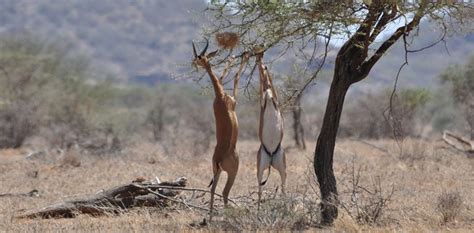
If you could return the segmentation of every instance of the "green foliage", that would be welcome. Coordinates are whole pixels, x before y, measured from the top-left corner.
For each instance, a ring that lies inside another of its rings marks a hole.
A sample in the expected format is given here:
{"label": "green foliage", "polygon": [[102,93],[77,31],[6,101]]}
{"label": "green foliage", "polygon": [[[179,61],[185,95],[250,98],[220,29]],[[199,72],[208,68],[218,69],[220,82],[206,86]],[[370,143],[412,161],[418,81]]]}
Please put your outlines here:
{"label": "green foliage", "polygon": [[473,100],[474,97],[472,93],[474,89],[474,55],[467,64],[463,67],[459,65],[455,65],[448,68],[446,70],[443,74],[440,75],[440,78],[443,83],[451,86],[452,95],[457,103],[465,104]]}
{"label": "green foliage", "polygon": [[431,93],[428,89],[422,88],[418,89],[405,89],[401,91],[398,95],[400,96],[400,101],[401,103],[407,110],[412,111],[424,106],[429,101],[431,97]]}
{"label": "green foliage", "polygon": [[[113,141],[130,142],[131,136],[143,136],[147,138],[149,133],[153,134],[155,140],[162,144],[166,152],[173,154],[191,153],[200,154],[206,151],[211,144],[214,125],[212,113],[212,98],[200,94],[198,90],[188,85],[178,84],[161,85],[155,88],[114,83],[107,81],[102,75],[107,74],[107,70],[96,71],[89,58],[77,54],[65,43],[55,41],[51,42],[26,34],[0,38],[0,136],[0,147],[19,147],[27,137],[36,135],[45,138],[51,146],[64,148],[76,144],[93,152],[102,153],[112,150]],[[183,144],[190,144],[191,151],[182,151]]]}
{"label": "green foliage", "polygon": [[423,112],[424,114],[425,107],[431,97],[431,93],[428,89],[420,88],[414,88],[410,89],[405,89],[398,92],[394,97],[391,104],[389,104],[390,108],[388,112],[384,113],[392,132],[396,137],[419,136],[424,125]]}
{"label": "green foliage", "polygon": [[[32,129],[24,137],[34,133],[33,128],[27,125],[35,125],[34,129],[45,127],[50,129],[55,128],[55,132],[51,133],[56,138],[50,138],[51,142],[64,147],[68,139],[78,140],[90,134],[97,126],[91,120],[93,114],[98,114],[104,111],[103,107],[110,95],[110,86],[106,83],[89,84],[93,79],[98,79],[86,57],[73,53],[66,42],[48,41],[29,34],[18,34],[0,38],[0,98],[1,102],[0,111],[5,112],[3,115],[20,119],[29,119],[15,122],[2,121],[2,124],[13,124],[9,126],[3,125],[2,129],[8,129],[12,132],[24,132],[20,129]],[[22,126],[13,126],[22,122]],[[7,136],[8,132],[2,130]],[[16,145],[22,145],[18,141]],[[26,114],[28,118],[22,117]]]}
{"label": "green foliage", "polygon": [[[364,96],[359,97],[358,102],[349,106],[345,115],[348,117],[343,117],[341,124],[341,132],[342,136],[353,136],[365,138],[380,138],[393,137],[395,133],[401,136],[419,136],[421,132],[420,128],[426,125],[424,118],[426,105],[432,100],[432,92],[428,89],[422,88],[400,89],[390,102],[391,94],[391,90],[386,90],[374,93],[370,93]],[[391,112],[390,116],[387,115]]]}
{"label": "green foliage", "polygon": [[17,106],[9,106],[7,107],[3,106],[0,110],[0,148],[16,148],[21,146],[23,142],[27,137],[31,135],[34,129],[34,119],[32,118],[32,114],[31,109],[16,105]]}
{"label": "green foliage", "polygon": [[463,121],[462,117],[459,117],[459,113],[455,105],[456,105],[452,99],[450,93],[450,91],[444,88],[439,88],[433,95],[432,99],[428,102],[427,107],[427,112],[431,117],[431,124],[435,132],[441,132],[447,129],[453,129],[457,127],[459,121]]}
{"label": "green foliage", "polygon": [[14,36],[4,37],[0,39],[0,99],[1,103],[0,110],[3,119],[1,123],[0,130],[3,137],[11,139],[15,143],[9,143],[3,139],[1,147],[16,147],[20,146],[27,136],[33,133],[33,125],[37,124],[42,114],[38,111],[44,103],[43,92],[48,93],[47,86],[51,84],[55,73],[59,68],[58,64],[63,54],[59,53],[59,49],[54,49],[52,45],[47,45],[34,38],[29,35],[23,35],[19,36]]}
{"label": "green foliage", "polygon": [[448,68],[440,76],[442,83],[449,88],[453,100],[456,104],[457,108],[462,112],[465,120],[468,126],[470,133],[471,139],[474,139],[474,72],[474,56],[472,56],[468,62],[463,66],[455,65]]}

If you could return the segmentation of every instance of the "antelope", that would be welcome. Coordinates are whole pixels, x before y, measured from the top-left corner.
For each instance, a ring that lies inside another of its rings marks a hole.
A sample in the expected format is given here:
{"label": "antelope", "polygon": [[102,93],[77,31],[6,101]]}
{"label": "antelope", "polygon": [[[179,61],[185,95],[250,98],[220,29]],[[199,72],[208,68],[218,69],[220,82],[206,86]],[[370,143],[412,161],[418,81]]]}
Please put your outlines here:
{"label": "antelope", "polygon": [[[262,62],[263,52],[256,54],[256,61],[258,65],[260,81],[260,101],[261,105],[259,131],[259,137],[261,144],[257,154],[257,169],[258,191],[258,208],[259,210],[261,200],[262,186],[266,184],[270,174],[271,167],[275,168],[279,172],[281,180],[281,186],[282,194],[285,195],[286,169],[286,164],[285,153],[281,146],[281,142],[283,137],[283,119],[278,104],[277,94],[273,85],[271,76],[267,68]],[[268,169],[268,177],[263,181],[263,174],[266,169]]]}
{"label": "antelope", "polygon": [[228,176],[227,181],[223,190],[224,205],[227,206],[228,202],[228,196],[236,177],[239,166],[239,160],[236,148],[238,133],[238,123],[235,110],[236,104],[237,91],[240,75],[249,58],[248,53],[243,53],[241,63],[239,69],[234,77],[234,81],[233,96],[226,94],[223,88],[222,80],[227,76],[229,67],[236,57],[232,56],[227,60],[222,75],[219,80],[212,70],[209,60],[217,54],[218,50],[205,55],[210,42],[206,39],[206,46],[198,56],[194,42],[192,44],[194,57],[193,64],[204,68],[210,77],[213,87],[215,95],[213,106],[216,126],[216,137],[217,141],[212,159],[213,177],[209,186],[211,186],[210,214],[209,221],[212,221],[212,216],[215,190],[222,170],[226,172]]}

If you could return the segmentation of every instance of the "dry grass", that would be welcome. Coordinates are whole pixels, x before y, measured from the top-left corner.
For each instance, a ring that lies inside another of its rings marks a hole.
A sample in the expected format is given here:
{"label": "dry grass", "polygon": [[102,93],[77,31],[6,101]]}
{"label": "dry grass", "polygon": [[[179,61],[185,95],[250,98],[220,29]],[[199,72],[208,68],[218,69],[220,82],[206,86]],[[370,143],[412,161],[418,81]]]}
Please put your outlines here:
{"label": "dry grass", "polygon": [[[222,200],[217,199],[218,215],[214,224],[198,228],[190,226],[202,221],[206,214],[201,211],[178,208],[163,210],[153,208],[129,211],[119,216],[99,217],[81,216],[75,219],[29,220],[17,220],[12,217],[23,210],[40,208],[63,200],[94,193],[102,189],[129,182],[140,176],[150,178],[158,175],[163,180],[171,180],[180,176],[186,176],[191,187],[205,188],[211,177],[211,149],[202,157],[186,154],[187,149],[176,149],[176,154],[165,154],[161,146],[145,142],[125,149],[121,155],[105,156],[77,155],[81,166],[61,166],[64,162],[61,157],[48,154],[48,159],[25,159],[26,149],[0,151],[0,193],[24,193],[37,188],[41,196],[36,198],[28,197],[0,197],[0,232],[62,231],[101,232],[143,231],[236,230],[321,230],[317,224],[317,187],[314,183],[308,184],[308,180],[312,180],[311,163],[312,151],[287,150],[288,178],[288,196],[284,198],[273,192],[280,182],[277,173],[272,173],[265,189],[265,200],[260,213],[256,212],[255,200],[257,187],[255,161],[258,142],[242,141],[238,145],[240,152],[240,168],[237,181],[230,195],[240,206],[223,210]],[[418,232],[446,231],[469,232],[474,229],[474,201],[472,193],[474,189],[474,160],[439,147],[440,142],[404,141],[415,145],[416,159],[409,159],[410,153],[400,156],[400,149],[394,141],[369,141],[374,145],[387,149],[388,153],[361,142],[343,139],[336,145],[335,158],[335,172],[339,182],[340,200],[344,202],[350,201],[350,194],[345,192],[345,187],[350,186],[350,180],[344,178],[353,160],[360,172],[359,185],[369,187],[377,179],[381,180],[380,187],[388,191],[393,186],[395,190],[377,224],[362,224],[342,210],[333,230],[348,232],[366,231],[381,232],[393,231]],[[438,196],[451,191],[458,192],[463,198],[462,209],[454,220],[445,224],[439,219]],[[219,184],[218,190],[223,189],[224,177]],[[209,198],[207,194],[202,199],[204,204]],[[314,148],[313,142],[308,148]]]}
{"label": "dry grass", "polygon": [[444,193],[439,196],[438,198],[437,209],[441,216],[443,225],[444,224],[449,223],[455,221],[457,216],[459,215],[462,210],[462,203],[463,203],[461,195],[457,192],[447,192],[449,193]]}

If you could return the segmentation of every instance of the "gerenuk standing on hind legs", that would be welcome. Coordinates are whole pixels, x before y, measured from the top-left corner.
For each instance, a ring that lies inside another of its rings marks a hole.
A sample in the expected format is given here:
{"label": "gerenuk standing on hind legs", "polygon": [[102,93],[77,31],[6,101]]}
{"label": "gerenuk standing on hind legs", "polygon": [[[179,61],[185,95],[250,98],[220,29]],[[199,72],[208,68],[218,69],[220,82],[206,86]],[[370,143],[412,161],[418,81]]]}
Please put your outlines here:
{"label": "gerenuk standing on hind legs", "polygon": [[206,38],[206,45],[202,52],[198,55],[197,54],[194,43],[193,44],[194,64],[204,68],[207,72],[211,80],[214,89],[215,95],[213,106],[216,125],[216,137],[217,141],[212,160],[213,178],[210,185],[212,185],[211,189],[210,212],[209,221],[212,221],[213,207],[215,190],[222,170],[228,173],[228,178],[223,191],[224,203],[227,206],[229,193],[236,177],[239,165],[239,160],[236,148],[238,133],[238,123],[235,110],[236,104],[236,97],[239,79],[242,71],[249,58],[247,53],[242,54],[242,60],[239,69],[234,77],[234,83],[233,96],[227,94],[224,90],[222,80],[228,75],[228,70],[235,58],[232,55],[226,63],[223,73],[220,79],[213,73],[209,59],[216,55],[217,51],[212,52],[206,55],[206,53],[209,43]]}
{"label": "gerenuk standing on hind legs", "polygon": [[[257,168],[258,190],[258,210],[260,206],[262,187],[267,181],[270,174],[271,167],[275,168],[279,172],[281,180],[281,189],[283,194],[285,194],[286,168],[286,163],[285,154],[281,144],[283,136],[283,119],[278,104],[277,94],[272,83],[272,78],[267,67],[262,63],[263,55],[263,51],[256,51],[256,61],[258,66],[260,79],[260,94],[261,108],[260,115],[259,136],[261,143],[257,156]],[[263,174],[266,169],[268,169],[268,177],[263,181]]]}

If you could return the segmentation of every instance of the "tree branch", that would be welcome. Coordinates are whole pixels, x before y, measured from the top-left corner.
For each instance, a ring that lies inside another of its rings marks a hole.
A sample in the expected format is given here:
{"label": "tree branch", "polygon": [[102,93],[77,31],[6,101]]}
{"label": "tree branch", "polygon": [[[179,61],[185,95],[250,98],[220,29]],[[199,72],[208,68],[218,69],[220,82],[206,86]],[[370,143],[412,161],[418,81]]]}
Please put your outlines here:
{"label": "tree branch", "polygon": [[395,4],[394,3],[391,7],[391,12],[389,13],[388,14],[385,10],[379,20],[377,22],[371,35],[370,36],[370,43],[372,43],[375,39],[383,30],[387,24],[395,19],[397,15],[398,10],[397,9],[397,5]]}
{"label": "tree branch", "polygon": [[378,61],[397,40],[403,35],[408,33],[414,29],[415,27],[419,25],[422,15],[423,14],[417,14],[410,23],[404,26],[399,27],[390,37],[390,38],[385,41],[376,51],[371,58],[364,62],[359,68],[357,78],[353,80],[354,83],[360,81],[366,77],[372,68]]}

